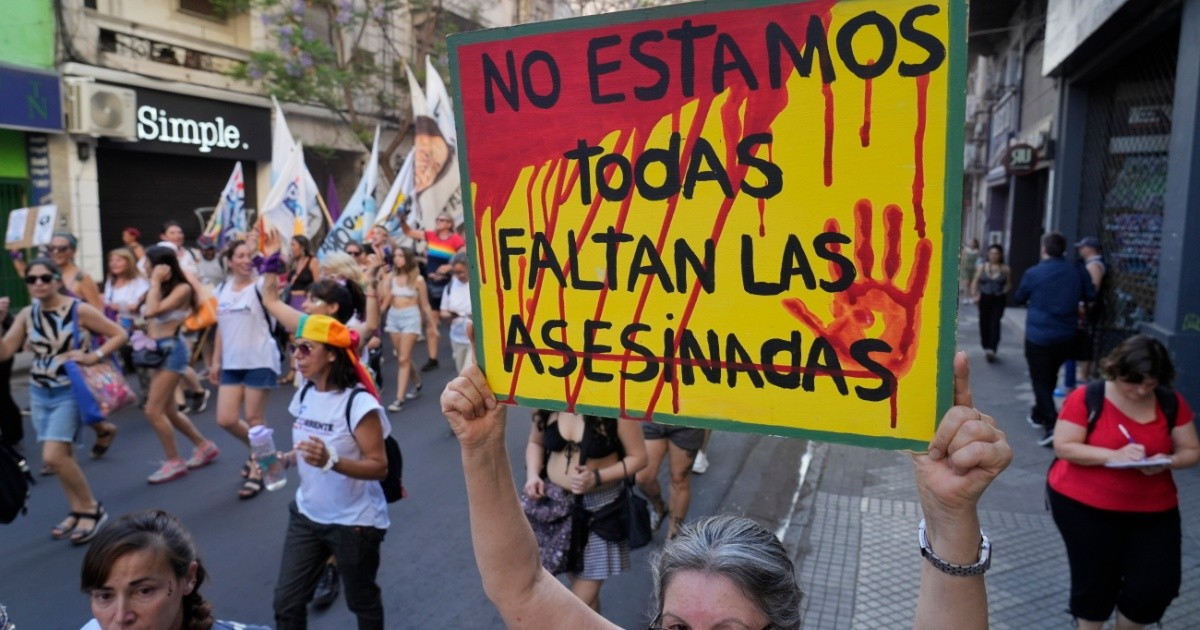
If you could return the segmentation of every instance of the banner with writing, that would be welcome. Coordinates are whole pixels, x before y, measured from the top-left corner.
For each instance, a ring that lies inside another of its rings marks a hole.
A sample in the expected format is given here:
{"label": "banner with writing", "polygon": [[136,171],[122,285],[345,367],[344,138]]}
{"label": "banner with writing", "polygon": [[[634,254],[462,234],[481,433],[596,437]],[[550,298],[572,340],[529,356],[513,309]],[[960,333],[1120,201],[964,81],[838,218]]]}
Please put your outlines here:
{"label": "banner with writing", "polygon": [[498,397],[512,404],[686,425],[804,437],[888,448],[922,448],[951,402],[959,236],[966,30],[965,0],[846,0],[698,3],[460,34],[450,38],[473,299],[477,357]]}

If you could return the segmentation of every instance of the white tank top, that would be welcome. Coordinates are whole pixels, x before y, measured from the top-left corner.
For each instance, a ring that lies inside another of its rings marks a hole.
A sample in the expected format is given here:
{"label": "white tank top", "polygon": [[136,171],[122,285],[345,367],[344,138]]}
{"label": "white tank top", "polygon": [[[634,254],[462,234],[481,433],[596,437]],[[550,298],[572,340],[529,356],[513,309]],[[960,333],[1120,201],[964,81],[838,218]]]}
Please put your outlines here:
{"label": "white tank top", "polygon": [[256,290],[261,291],[261,278],[239,290],[234,289],[234,279],[230,278],[219,289],[217,297],[218,303],[218,332],[221,336],[222,346],[221,369],[247,369],[268,368],[280,373],[280,358],[278,349],[271,335],[268,320]]}

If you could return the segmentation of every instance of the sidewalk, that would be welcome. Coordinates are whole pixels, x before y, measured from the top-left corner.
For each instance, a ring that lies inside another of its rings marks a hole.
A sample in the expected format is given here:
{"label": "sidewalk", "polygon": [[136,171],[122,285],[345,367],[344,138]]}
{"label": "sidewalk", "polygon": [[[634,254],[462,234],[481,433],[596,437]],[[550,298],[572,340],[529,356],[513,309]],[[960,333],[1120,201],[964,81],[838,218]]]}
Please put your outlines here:
{"label": "sidewalk", "polygon": [[[805,627],[811,630],[855,628],[912,628],[920,570],[915,528],[920,517],[910,458],[906,454],[824,444],[818,447],[800,504],[783,539],[794,552],[806,599]],[[974,306],[960,307],[958,345],[970,354],[975,405],[995,417],[1014,450],[1014,463],[990,486],[981,503],[981,524],[993,542],[993,562],[987,576],[991,628],[1030,630],[1074,627],[1066,611],[1069,587],[1069,572],[1061,538],[1044,503],[1044,482],[1053,451],[1036,445],[1037,433],[1024,422],[1032,397],[1022,351],[1025,310],[1007,309],[999,363],[987,365],[978,344],[978,319]],[[1175,472],[1183,523],[1183,582],[1179,593],[1163,619],[1163,628],[1195,628],[1200,618],[1200,469]]]}

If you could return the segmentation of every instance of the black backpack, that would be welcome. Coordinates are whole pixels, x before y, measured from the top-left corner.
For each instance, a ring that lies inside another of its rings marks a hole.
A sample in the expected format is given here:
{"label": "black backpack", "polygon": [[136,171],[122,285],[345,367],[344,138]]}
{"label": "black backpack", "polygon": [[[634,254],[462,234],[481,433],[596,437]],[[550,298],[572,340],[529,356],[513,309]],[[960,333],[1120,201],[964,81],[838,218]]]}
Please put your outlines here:
{"label": "black backpack", "polygon": [[[390,434],[384,441],[384,446],[387,462],[387,477],[378,481],[384,492],[385,498],[388,503],[394,503],[408,496],[402,482],[403,459],[399,444]],[[368,393],[366,389],[356,386],[351,392],[346,404],[345,418],[348,430],[352,429],[350,416],[354,398],[361,393]],[[300,402],[302,403],[307,392],[314,386],[311,381],[305,383],[300,392]]]}
{"label": "black backpack", "polygon": [[14,521],[18,515],[27,513],[27,502],[30,495],[30,486],[36,483],[24,458],[15,448],[6,444],[0,444],[0,524],[8,524]]}
{"label": "black backpack", "polygon": [[[1085,438],[1093,432],[1103,407],[1105,392],[1105,380],[1097,380],[1087,383],[1085,393],[1085,403],[1088,421]],[[1154,393],[1159,406],[1163,411],[1169,432],[1175,427],[1178,413],[1178,399],[1173,389],[1161,386],[1157,386]]]}

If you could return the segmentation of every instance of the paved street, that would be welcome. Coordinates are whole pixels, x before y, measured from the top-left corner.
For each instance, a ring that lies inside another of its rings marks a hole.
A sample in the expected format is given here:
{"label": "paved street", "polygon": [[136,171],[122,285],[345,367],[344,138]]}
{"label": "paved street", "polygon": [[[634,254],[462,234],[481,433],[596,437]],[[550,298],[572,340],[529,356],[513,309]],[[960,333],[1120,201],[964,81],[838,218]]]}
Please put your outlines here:
{"label": "paved street", "polygon": [[[180,516],[195,536],[212,580],[202,588],[220,618],[273,625],[271,600],[282,548],[287,506],[295,490],[295,477],[286,488],[243,502],[236,498],[238,471],[245,456],[241,446],[214,425],[215,397],[208,410],[194,418],[203,432],[223,449],[215,464],[160,487],[144,483],[162,455],[157,441],[138,410],[124,410],[117,419],[121,431],[112,449],[102,460],[83,459],[83,466],[99,498],[113,515],[157,506]],[[379,573],[389,628],[500,628],[500,619],[483,594],[470,546],[466,503],[458,448],[438,410],[437,397],[451,373],[444,360],[442,369],[426,375],[424,396],[391,417],[405,455],[405,481],[411,497],[391,506],[392,526],[383,545],[383,566]],[[78,629],[90,616],[87,598],[79,592],[79,570],[85,550],[50,538],[49,530],[68,510],[60,487],[53,477],[43,477],[35,488],[29,514],[0,529],[0,598],[21,630]],[[770,524],[782,521],[793,497],[803,442],[738,434],[722,434],[712,439],[710,472],[694,480],[691,516],[712,513],[720,508],[751,514]],[[645,627],[650,582],[646,563],[654,546],[633,552],[633,570],[609,581],[602,592],[605,616],[624,627]],[[522,476],[528,413],[519,409],[511,415],[508,441],[515,468]],[[310,627],[319,630],[353,627],[353,620],[341,597],[332,609],[310,615]],[[286,406],[291,394],[280,389],[270,401],[269,424],[285,434],[281,447],[289,442]],[[19,404],[28,400],[24,375],[13,383]],[[27,422],[26,451],[36,453],[34,438]],[[394,394],[394,379],[386,381],[385,400]],[[83,453],[89,451],[93,436],[87,431]],[[391,363],[384,366],[389,379],[395,374]],[[40,470],[39,457],[33,456],[31,466]],[[751,451],[768,457],[748,458]]]}

